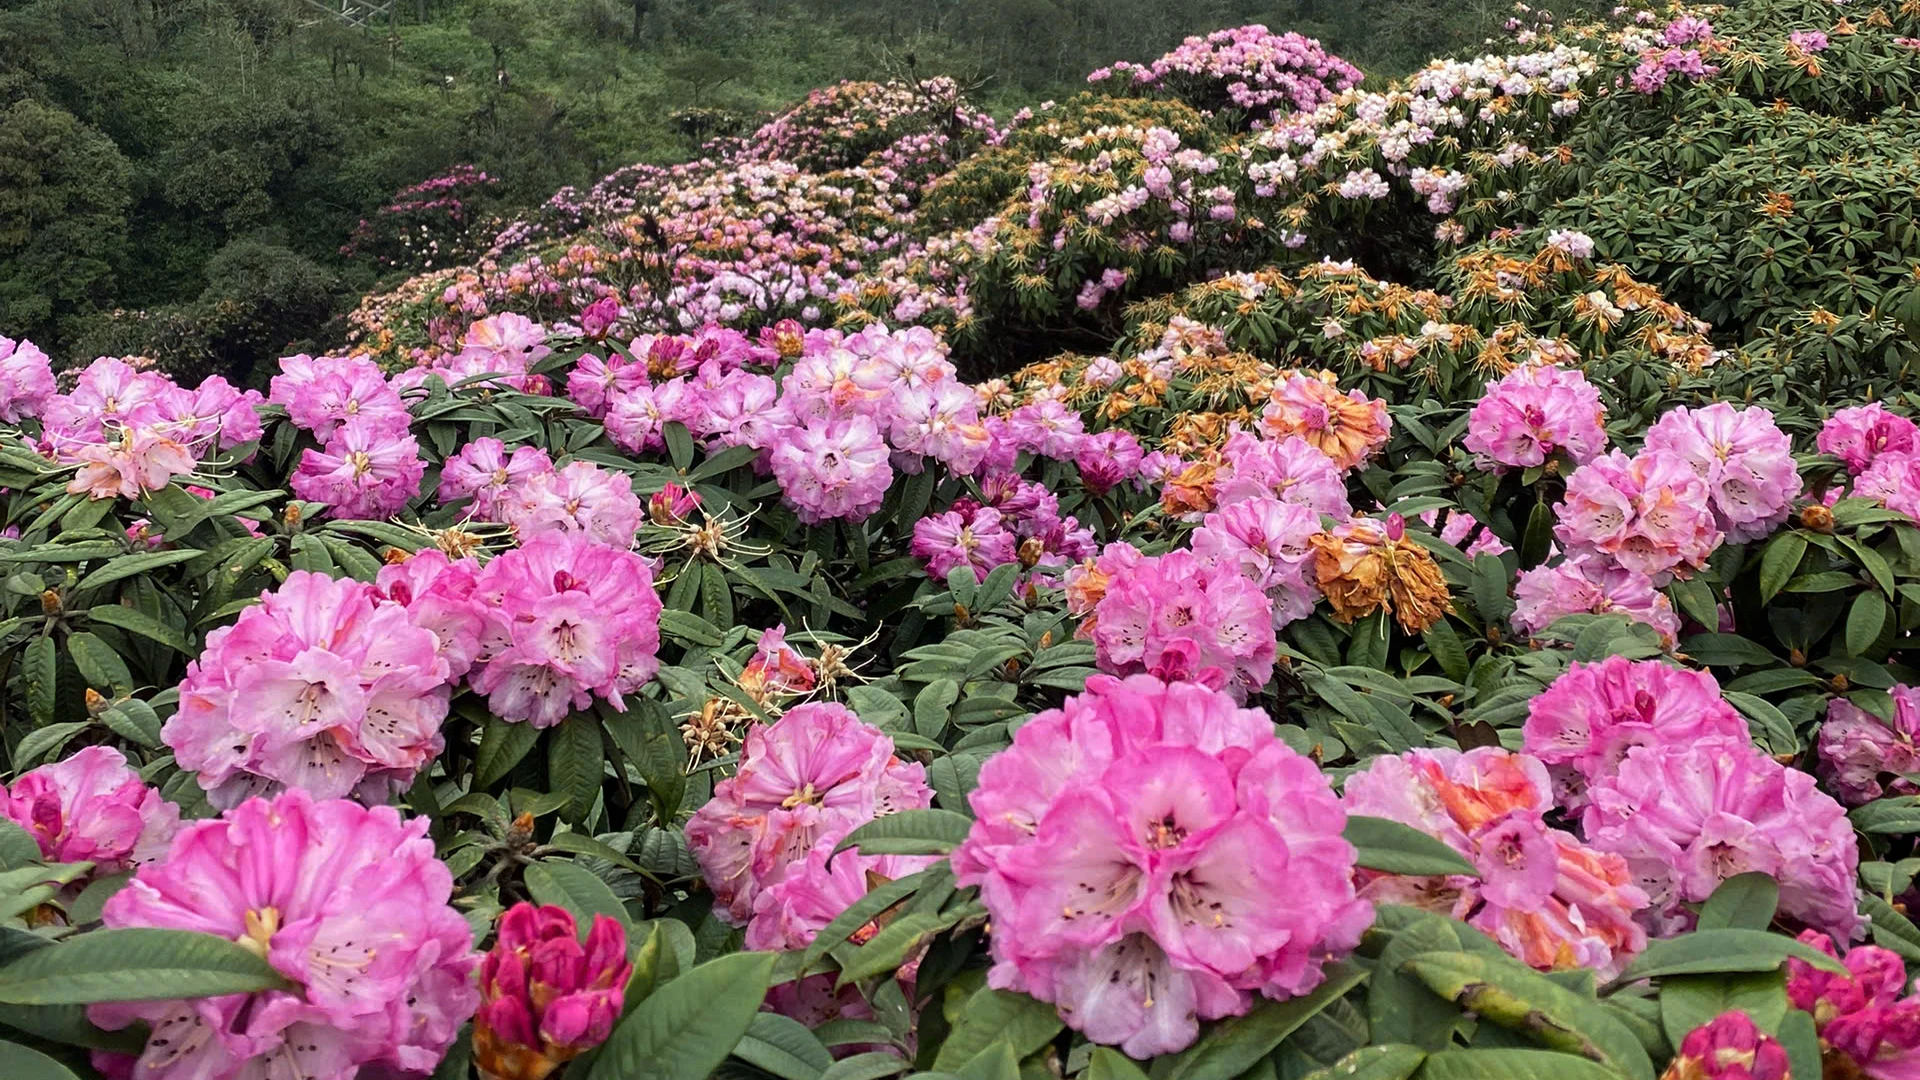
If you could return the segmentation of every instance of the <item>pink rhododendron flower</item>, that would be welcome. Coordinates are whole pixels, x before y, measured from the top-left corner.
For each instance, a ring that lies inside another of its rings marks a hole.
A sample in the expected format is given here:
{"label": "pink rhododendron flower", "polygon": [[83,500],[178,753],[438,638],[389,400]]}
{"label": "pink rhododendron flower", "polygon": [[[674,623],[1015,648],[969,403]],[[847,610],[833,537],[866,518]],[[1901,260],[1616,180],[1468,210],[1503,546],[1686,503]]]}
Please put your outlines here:
{"label": "pink rhododendron flower", "polygon": [[1341,836],[1347,817],[1318,767],[1279,742],[1265,713],[1238,708],[1230,695],[1191,683],[1098,676],[1059,709],[1039,713],[1018,730],[1011,748],[987,760],[970,799],[976,823],[951,860],[960,885],[978,885],[992,919],[990,985],[1051,1001],[1071,1027],[1140,1059],[1178,1051],[1196,1039],[1199,1021],[1244,1013],[1256,992],[1277,1000],[1308,992],[1321,982],[1324,964],[1353,948],[1372,919],[1372,909],[1352,892],[1353,849]]}
{"label": "pink rhododendron flower", "polygon": [[922,765],[897,759],[892,740],[838,703],[816,702],[794,707],[769,726],[756,726],[747,734],[736,775],[715,785],[714,797],[696,812],[686,828],[687,841],[714,896],[716,915],[733,925],[747,925],[761,894],[781,880],[819,844],[830,848],[855,827],[892,812],[929,807],[931,798]]}
{"label": "pink rhododendron flower", "polygon": [[1668,934],[1691,927],[1694,917],[1682,904],[1702,902],[1726,879],[1751,870],[1770,874],[1781,886],[1780,913],[1848,941],[1862,926],[1854,890],[1859,855],[1853,830],[1841,805],[1817,789],[1813,775],[1781,765],[1742,737],[1699,738],[1689,743],[1644,745],[1631,748],[1614,773],[1593,782],[1581,820],[1584,833],[1593,847],[1623,856],[1653,903],[1643,918],[1655,933]]}
{"label": "pink rhododendron flower", "polygon": [[1018,560],[1019,538],[1003,526],[1001,511],[989,506],[972,506],[921,519],[914,524],[911,553],[925,564],[928,575],[937,582],[944,582],[951,571],[962,566],[970,566],[977,581],[983,581],[993,568]]}
{"label": "pink rhododendron flower", "polygon": [[1463,753],[1445,748],[1378,757],[1346,780],[1344,801],[1347,812],[1396,820],[1444,841],[1474,864],[1481,877],[1413,878],[1362,870],[1362,895],[1374,901],[1409,904],[1463,920],[1490,935],[1514,956],[1543,971],[1588,966],[1602,979],[1615,977],[1646,944],[1646,935],[1633,916],[1648,905],[1647,894],[1633,883],[1624,859],[1596,851],[1544,822],[1552,805],[1547,770],[1537,759],[1490,746]]}
{"label": "pink rhododendron flower", "polygon": [[1092,634],[1099,668],[1118,675],[1147,673],[1169,681],[1192,680],[1231,690],[1239,699],[1271,680],[1276,648],[1273,605],[1260,586],[1244,577],[1238,566],[1208,563],[1192,550],[1178,549],[1163,555],[1141,559],[1113,574],[1094,610]]}
{"label": "pink rhododendron flower", "polygon": [[742,689],[762,704],[775,695],[786,696],[810,693],[816,686],[817,674],[812,664],[785,641],[786,630],[783,623],[763,631],[756,644],[755,652],[743,670],[738,682]]}
{"label": "pink rhododendron flower", "polygon": [[[1828,1070],[1837,1075],[1855,1075],[1874,1080],[1906,1080],[1920,1072],[1920,996],[1900,997],[1907,988],[1906,967],[1898,954],[1879,946],[1864,945],[1850,949],[1840,958],[1848,972],[1844,976],[1823,970],[1797,957],[1788,957],[1786,992],[1790,1005],[1813,1015]],[[1802,943],[1836,957],[1831,938],[1811,929],[1799,935]]]}
{"label": "pink rhododendron flower", "polygon": [[574,708],[586,708],[596,695],[623,710],[624,697],[646,683],[658,669],[660,603],[649,562],[627,550],[600,543],[577,531],[544,531],[487,563],[475,582],[473,597],[480,602],[488,620],[470,679],[474,691],[488,696],[489,710],[506,721],[528,721],[539,729],[559,724]]}
{"label": "pink rhododendron flower", "polygon": [[1920,689],[1898,684],[1890,690],[1895,714],[1890,724],[1839,696],[1829,700],[1826,717],[1818,732],[1819,774],[1842,802],[1851,806],[1863,805],[1888,793],[1902,795],[1920,794],[1920,787],[1905,776],[1920,772],[1920,751],[1914,744],[1920,733]]}
{"label": "pink rhododendron flower", "polygon": [[498,505],[499,516],[522,542],[546,531],[577,532],[601,544],[623,549],[631,547],[641,525],[643,508],[627,474],[576,460],[560,468],[533,472],[525,481],[504,494]]}
{"label": "pink rhododendron flower", "polygon": [[73,447],[64,457],[80,466],[66,490],[72,494],[87,494],[91,499],[124,498],[132,500],[167,486],[175,476],[190,474],[198,464],[191,451],[179,442],[159,434],[152,428],[120,428],[113,441]]}
{"label": "pink rhododendron flower", "polygon": [[1618,449],[1597,457],[1573,472],[1567,481],[1565,497],[1557,506],[1556,536],[1569,553],[1592,552],[1608,555],[1625,567],[1651,576],[1657,586],[1678,572],[1701,568],[1724,537],[1714,520],[1710,491],[1686,459],[1672,452],[1649,449],[1630,459]]}
{"label": "pink rhododendron flower", "polygon": [[510,452],[499,439],[483,437],[468,442],[443,464],[437,498],[444,502],[471,497],[474,516],[487,521],[500,521],[502,507],[534,476],[553,471],[553,462],[544,450],[534,446],[518,446]]}
{"label": "pink rhododendron flower", "polygon": [[1065,461],[1074,459],[1085,437],[1081,415],[1055,399],[1044,399],[1035,403],[1018,407],[1008,418],[1009,427],[1018,447],[1044,457]]}
{"label": "pink rhododendron flower", "polygon": [[1621,566],[1608,556],[1578,552],[1554,564],[1539,566],[1520,572],[1513,587],[1516,604],[1511,621],[1520,634],[1539,634],[1559,619],[1571,614],[1619,614],[1656,629],[1664,646],[1673,647],[1681,625],[1669,599],[1646,574]]}
{"label": "pink rhododendron flower", "polygon": [[1272,602],[1275,630],[1311,613],[1320,594],[1313,570],[1314,550],[1309,539],[1324,529],[1318,513],[1307,507],[1268,498],[1237,501],[1205,516],[1202,524],[1191,536],[1191,550],[1204,565],[1238,573],[1264,592]]}
{"label": "pink rhododendron flower", "polygon": [[353,794],[377,803],[404,788],[445,746],[439,729],[449,704],[449,667],[434,633],[416,626],[403,605],[383,599],[373,585],[297,570],[232,625],[209,632],[205,648],[181,684],[179,709],[161,731],[181,767],[195,772],[215,807],[230,808],[252,794],[296,787],[326,800]]}
{"label": "pink rhododendron flower", "polygon": [[583,945],[573,916],[565,908],[521,902],[500,917],[495,944],[482,961],[479,974],[480,1004],[474,1019],[475,1062],[486,1075],[504,1080],[538,1080],[577,1055],[606,1041],[623,1012],[625,987],[634,970],[627,959],[627,933],[618,920],[596,913]]}
{"label": "pink rhododendron flower", "polygon": [[1584,806],[1587,787],[1612,774],[1631,747],[1645,745],[1684,745],[1713,735],[1746,740],[1750,728],[1738,712],[1721,698],[1718,683],[1706,672],[1687,670],[1658,661],[1634,661],[1616,655],[1595,663],[1576,663],[1532,700],[1524,727],[1524,751],[1549,766],[1560,803],[1571,812]]}
{"label": "pink rhododendron flower", "polygon": [[1661,1080],[1789,1080],[1790,1061],[1786,1050],[1777,1040],[1763,1032],[1746,1012],[1730,1010],[1695,1028],[1684,1037],[1676,1055]]}
{"label": "pink rhododendron flower", "polygon": [[209,933],[239,943],[263,958],[292,985],[287,989],[193,999],[94,1004],[87,1009],[93,1023],[113,1031],[144,1020],[152,1029],[133,1073],[145,1080],[248,1080],[269,1076],[351,1078],[363,1075],[424,1074],[433,1070],[480,999],[470,980],[478,960],[466,920],[449,905],[453,877],[435,856],[425,817],[404,823],[391,807],[366,808],[344,800],[317,801],[300,789],[269,799],[253,799],[217,818],[183,825],[164,858],[139,868],[127,886],[107,901],[102,918],[110,928],[156,927]]}
{"label": "pink rhododendron flower", "polygon": [[397,562],[384,563],[377,576],[375,587],[380,596],[404,607],[414,624],[435,634],[439,655],[448,662],[448,679],[456,681],[464,677],[481,651],[482,636],[487,632],[487,614],[482,603],[474,598],[479,567],[472,557],[453,560],[437,549],[426,548]]}
{"label": "pink rhododendron flower", "polygon": [[1499,555],[1511,550],[1492,530],[1466,511],[1454,507],[1446,509],[1444,519],[1440,518],[1441,510],[1428,510],[1419,515],[1420,520],[1430,528],[1435,528],[1442,541],[1458,548],[1471,560],[1482,554]]}
{"label": "pink rhododendron flower", "polygon": [[786,502],[804,524],[815,525],[838,519],[860,522],[878,510],[893,479],[888,448],[871,419],[859,414],[844,420],[816,420],[782,431],[773,443],[769,464]]}
{"label": "pink rhododendron flower", "polygon": [[56,386],[50,360],[45,353],[28,341],[0,336],[0,422],[15,424],[26,418],[38,416],[48,399],[54,395]]}
{"label": "pink rhododendron flower", "polygon": [[325,444],[339,426],[357,417],[373,429],[391,432],[405,430],[413,421],[402,398],[389,384],[379,366],[370,360],[354,358],[308,357],[304,355],[282,359],[280,373],[271,378],[269,402],[285,406],[292,423],[311,432]]}
{"label": "pink rhododendron flower", "polygon": [[1471,411],[1464,446],[1485,462],[1505,467],[1535,467],[1560,454],[1576,465],[1583,464],[1603,452],[1608,441],[1604,426],[1606,414],[1597,389],[1588,384],[1582,372],[1549,364],[1530,364],[1517,367],[1500,379],[1489,383],[1485,393]]}
{"label": "pink rhododendron flower", "polygon": [[302,500],[328,503],[327,516],[342,519],[387,519],[406,507],[418,494],[426,466],[414,437],[403,428],[389,427],[378,421],[357,417],[338,425],[322,450],[306,449],[288,484],[295,495]]}
{"label": "pink rhododendron flower", "polygon": [[1084,437],[1075,453],[1074,460],[1086,488],[1094,495],[1102,495],[1124,482],[1135,479],[1139,473],[1143,450],[1137,438],[1131,432],[1115,429]]}
{"label": "pink rhododendron flower", "polygon": [[[801,860],[788,865],[782,878],[758,892],[754,902],[754,913],[745,931],[745,947],[757,950],[794,950],[806,948],[829,923],[867,895],[874,883],[906,877],[940,861],[937,857],[911,856],[865,856],[851,849],[833,856],[831,843],[816,843]],[[870,925],[857,930],[849,939],[860,945],[878,932],[878,927]]]}
{"label": "pink rhododendron flower", "polygon": [[696,491],[687,489],[676,483],[669,482],[648,498],[647,515],[654,525],[669,526],[685,524],[703,504],[703,497]]}
{"label": "pink rhododendron flower", "polygon": [[1879,453],[1856,479],[1852,495],[1873,499],[1890,509],[1920,521],[1920,452],[1889,452]]}
{"label": "pink rhododendron flower", "polygon": [[1888,411],[1880,402],[1865,405],[1839,409],[1824,424],[1816,439],[1816,447],[1821,452],[1839,457],[1853,474],[1861,474],[1881,453],[1911,453],[1920,449],[1920,429],[1910,419]]}
{"label": "pink rhododendron flower", "polygon": [[604,361],[592,354],[582,355],[570,373],[566,386],[567,396],[594,418],[605,418],[610,402],[648,382],[648,372],[645,364],[631,360],[617,353],[610,353]]}
{"label": "pink rhododendron flower", "polygon": [[1352,512],[1341,468],[1325,454],[1301,438],[1263,440],[1243,431],[1230,435],[1223,449],[1223,464],[1215,479],[1216,502],[1222,506],[1245,499],[1270,498],[1306,506],[1321,514],[1346,519]]}
{"label": "pink rhododendron flower", "polygon": [[118,749],[91,745],[62,760],[38,767],[16,778],[10,788],[0,787],[0,813],[33,835],[45,860],[55,863],[93,862],[95,875],[111,875],[162,856],[179,825],[179,808],[141,780]]}
{"label": "pink rhododendron flower", "polygon": [[1707,486],[1716,522],[1730,542],[1741,543],[1762,538],[1784,522],[1802,486],[1788,437],[1776,426],[1772,413],[1760,407],[1740,409],[1721,401],[1696,410],[1680,406],[1665,413],[1646,431],[1647,450],[1671,451],[1688,461]]}

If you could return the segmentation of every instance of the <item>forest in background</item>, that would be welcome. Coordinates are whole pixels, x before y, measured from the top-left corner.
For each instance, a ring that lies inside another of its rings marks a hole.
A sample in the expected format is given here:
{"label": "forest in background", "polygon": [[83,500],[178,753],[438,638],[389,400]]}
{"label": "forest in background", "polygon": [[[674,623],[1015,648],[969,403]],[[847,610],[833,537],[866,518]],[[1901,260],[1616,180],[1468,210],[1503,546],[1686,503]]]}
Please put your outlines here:
{"label": "forest in background", "polygon": [[340,313],[384,276],[403,269],[349,249],[355,227],[407,188],[466,165],[486,173],[461,209],[481,218],[540,203],[564,184],[584,184],[627,162],[669,163],[694,157],[700,144],[839,79],[950,75],[995,113],[1084,87],[1085,72],[1118,59],[1148,60],[1192,33],[1255,21],[1314,35],[1375,78],[1390,77],[1493,35],[1511,10],[1493,0],[1196,0],[930,0],[910,5],[860,0],[405,0],[358,29],[329,13],[323,0],[0,0],[0,335],[32,338],[69,357],[187,349],[224,357],[235,371],[333,337]]}

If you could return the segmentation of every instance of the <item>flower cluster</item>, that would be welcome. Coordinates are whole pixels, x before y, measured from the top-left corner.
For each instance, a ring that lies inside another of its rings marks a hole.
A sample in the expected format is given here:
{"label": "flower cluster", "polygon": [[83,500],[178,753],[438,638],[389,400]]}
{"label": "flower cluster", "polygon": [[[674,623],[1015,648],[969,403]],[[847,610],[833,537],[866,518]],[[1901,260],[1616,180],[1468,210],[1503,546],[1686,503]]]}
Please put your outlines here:
{"label": "flower cluster", "polygon": [[1261,429],[1271,438],[1299,437],[1324,453],[1341,469],[1352,469],[1386,443],[1392,425],[1383,400],[1371,399],[1358,389],[1340,393],[1334,373],[1324,371],[1316,373],[1293,373],[1277,384],[1260,417]]}
{"label": "flower cluster", "polygon": [[1204,517],[1202,525],[1191,534],[1191,550],[1204,565],[1237,572],[1260,588],[1272,603],[1275,630],[1310,614],[1319,596],[1313,539],[1324,530],[1319,515],[1309,507],[1268,498],[1255,498],[1230,503]]}
{"label": "flower cluster", "polygon": [[987,761],[970,799],[976,824],[951,859],[961,885],[978,885],[993,920],[991,986],[1024,992],[1054,1004],[1069,1026],[1140,1058],[1184,1049],[1197,1035],[1197,1021],[1243,1013],[1256,992],[1278,1000],[1307,992],[1321,981],[1323,964],[1354,947],[1373,914],[1351,886],[1354,850],[1341,836],[1346,817],[1320,770],[1278,740],[1265,713],[1238,708],[1228,695],[1196,685],[1136,676],[1123,680],[1100,676],[1085,691],[1022,725],[1011,748]]}
{"label": "flower cluster", "polygon": [[[732,925],[746,926],[761,948],[793,943],[824,925],[840,912],[816,918],[839,887],[834,875],[863,865],[859,853],[843,853],[829,866],[825,857],[854,827],[898,810],[926,808],[932,800],[922,765],[896,759],[892,740],[837,703],[815,702],[793,707],[770,726],[757,726],[747,735],[735,775],[715,785],[714,797],[696,812],[686,827],[687,840],[715,897],[715,914]],[[805,881],[780,893],[773,889],[794,874]],[[809,860],[816,849],[825,849],[820,860]]]}
{"label": "flower cluster", "polygon": [[1515,956],[1542,970],[1588,966],[1603,980],[1618,974],[1646,944],[1646,934],[1633,917],[1649,903],[1620,857],[1597,851],[1545,823],[1544,814],[1553,807],[1546,768],[1537,759],[1493,747],[1469,751],[1421,750],[1377,758],[1345,782],[1344,802],[1348,812],[1396,820],[1442,840],[1473,863],[1480,877],[1410,878],[1364,871],[1362,895],[1376,902],[1407,903],[1461,919],[1489,934]]}
{"label": "flower cluster", "polygon": [[557,467],[545,451],[533,446],[518,446],[510,454],[499,440],[484,436],[468,443],[443,466],[439,496],[444,500],[470,499],[473,519],[507,524],[522,543],[544,532],[579,533],[598,543],[622,549],[631,547],[642,523],[643,507],[627,475],[579,460]]}
{"label": "flower cluster", "polygon": [[1720,696],[1720,688],[1711,675],[1655,661],[1633,661],[1615,655],[1597,663],[1572,663],[1566,672],[1530,701],[1523,731],[1525,752],[1547,765],[1554,778],[1557,799],[1570,811],[1579,811],[1586,803],[1585,792],[1591,785],[1614,774],[1630,749],[1637,746],[1684,746],[1701,739],[1722,736],[1738,740],[1749,737],[1747,722]]}
{"label": "flower cluster", "polygon": [[364,359],[299,356],[283,359],[280,372],[272,380],[269,401],[284,406],[292,423],[314,434],[323,446],[305,451],[289,483],[301,499],[327,503],[332,517],[384,519],[404,508],[417,495],[426,464],[409,429],[413,419],[401,397],[376,364]]}
{"label": "flower cluster", "polygon": [[1790,1059],[1783,1045],[1761,1030],[1746,1012],[1731,1010],[1692,1030],[1683,1039],[1661,1080],[1790,1080]]}
{"label": "flower cluster", "polygon": [[596,696],[624,709],[624,695],[640,688],[658,669],[660,600],[653,587],[653,571],[648,561],[632,552],[600,543],[580,532],[546,530],[488,562],[473,583],[471,595],[486,619],[469,679],[473,690],[488,697],[488,708],[499,718],[546,728],[562,722],[572,709],[589,707]]}
{"label": "flower cluster", "polygon": [[383,598],[373,585],[297,570],[232,625],[213,630],[180,687],[180,708],[161,730],[180,767],[194,771],[216,807],[232,808],[251,795],[296,788],[324,800],[355,794],[374,804],[406,786],[444,747],[440,728],[449,706],[449,667],[434,633],[414,624],[406,607]]}
{"label": "flower cluster", "polygon": [[1471,411],[1464,446],[1482,461],[1495,466],[1536,467],[1559,455],[1573,465],[1582,465],[1604,451],[1608,440],[1603,426],[1607,415],[1598,393],[1579,370],[1565,369],[1552,364],[1523,364],[1488,386],[1486,392]]}
{"label": "flower cluster", "polygon": [[1853,1075],[1894,1080],[1920,1070],[1920,996],[1901,996],[1909,988],[1905,965],[1899,954],[1878,946],[1862,945],[1839,955],[1827,935],[1809,929],[1799,937],[1802,943],[1841,960],[1847,974],[1825,971],[1796,956],[1787,960],[1786,996],[1793,1007],[1812,1014],[1828,1069],[1837,1075]]}
{"label": "flower cluster", "polygon": [[1649,575],[1657,585],[1705,566],[1707,558],[1725,537],[1716,523],[1712,493],[1690,461],[1676,452],[1650,448],[1631,458],[1618,449],[1594,458],[1568,476],[1565,497],[1556,507],[1555,535],[1569,552],[1605,555],[1630,570]]}
{"label": "flower cluster", "polygon": [[1182,96],[1236,108],[1258,120],[1311,110],[1361,81],[1362,73],[1351,64],[1324,51],[1319,41],[1293,32],[1275,34],[1262,25],[1248,25],[1186,38],[1180,46],[1146,66],[1120,62],[1090,73],[1088,81],[1095,84],[1128,72],[1136,85],[1175,88]]}
{"label": "flower cluster", "polygon": [[37,416],[57,389],[49,357],[30,341],[16,340],[0,335],[0,421],[14,425],[27,418]]}
{"label": "flower cluster", "polygon": [[[219,376],[210,377],[190,391],[165,376],[113,358],[100,358],[81,371],[71,391],[46,397],[40,407],[42,452],[62,464],[79,466],[67,490],[97,499],[118,497],[132,499],[166,486],[173,477],[193,472],[201,457],[218,450],[230,450],[259,438],[262,426],[255,406],[262,400],[256,391],[239,391]],[[39,362],[29,355],[23,368],[16,371],[28,400],[39,399]]]}
{"label": "flower cluster", "polygon": [[1105,577],[1104,588],[1081,632],[1090,636],[1096,647],[1096,662],[1102,670],[1121,675],[1147,673],[1168,681],[1192,680],[1230,689],[1240,698],[1271,680],[1277,646],[1274,605],[1260,584],[1248,579],[1238,566],[1182,549],[1146,558],[1124,545],[1113,545],[1098,559],[1098,572]]}
{"label": "flower cluster", "polygon": [[1840,457],[1851,474],[1863,473],[1880,455],[1912,453],[1920,449],[1920,428],[1910,419],[1889,411],[1879,401],[1867,405],[1838,409],[1823,425],[1816,438],[1816,448],[1822,453]]}
{"label": "flower cluster", "polygon": [[1819,757],[1818,773],[1846,805],[1861,805],[1889,793],[1901,795],[1920,794],[1920,787],[1907,777],[1920,771],[1920,751],[1914,744],[1920,733],[1920,689],[1900,684],[1890,689],[1893,711],[1891,722],[1884,721],[1843,697],[1835,697],[1828,703],[1826,718],[1819,730],[1817,749]]}
{"label": "flower cluster", "polygon": [[93,1023],[113,1031],[144,1020],[151,1030],[134,1070],[149,1080],[235,1080],[264,1075],[351,1077],[361,1074],[423,1074],[435,1068],[480,998],[470,982],[478,960],[466,920],[448,904],[454,881],[435,854],[425,817],[403,823],[395,810],[338,800],[317,801],[299,789],[271,798],[252,799],[218,818],[184,825],[163,858],[138,868],[128,885],[107,902],[102,919],[109,928],[154,927],[205,932],[236,942],[261,957],[292,985],[287,989],[193,999],[96,1004],[87,1009]]}
{"label": "flower cluster", "polygon": [[1352,622],[1380,611],[1388,612],[1407,634],[1421,633],[1445,618],[1451,607],[1451,592],[1433,556],[1425,547],[1405,535],[1404,521],[1396,514],[1384,521],[1358,516],[1328,531],[1317,533],[1308,540],[1314,551],[1314,574],[1335,615],[1341,622]]}
{"label": "flower cluster", "polygon": [[1705,483],[1715,522],[1730,543],[1743,543],[1763,538],[1784,522],[1802,486],[1788,437],[1776,426],[1772,413],[1764,407],[1737,408],[1721,401],[1695,410],[1680,406],[1662,415],[1646,432],[1646,451],[1671,453],[1687,461]]}
{"label": "flower cluster", "polygon": [[64,759],[23,773],[8,788],[0,786],[0,814],[26,830],[37,841],[43,858],[56,863],[91,862],[97,875],[111,875],[151,861],[164,853],[179,825],[179,808],[141,780],[117,749],[91,745]]}
{"label": "flower cluster", "polygon": [[502,1080],[542,1080],[557,1067],[606,1040],[623,1011],[625,987],[634,970],[627,958],[627,934],[621,921],[596,913],[583,945],[574,918],[565,908],[520,902],[499,919],[496,942],[482,962],[479,973],[480,1005],[474,1019],[475,1061],[485,1075]]}
{"label": "flower cluster", "polygon": [[1590,845],[1625,858],[1637,881],[1648,889],[1652,903],[1644,918],[1655,933],[1670,933],[1690,927],[1694,915],[1683,905],[1702,902],[1726,879],[1752,870],[1768,874],[1780,883],[1780,913],[1846,941],[1854,937],[1861,923],[1855,893],[1858,853],[1854,831],[1841,805],[1817,789],[1813,775],[1784,766],[1756,748],[1745,735],[1630,747],[1614,773],[1591,784],[1580,822]]}
{"label": "flower cluster", "polygon": [[1550,566],[1545,564],[1520,572],[1514,587],[1515,607],[1511,622],[1521,634],[1538,634],[1563,617],[1576,614],[1618,614],[1653,628],[1659,634],[1662,644],[1669,647],[1676,643],[1681,625],[1668,597],[1654,586],[1649,575],[1627,568],[1602,555],[1578,553]]}

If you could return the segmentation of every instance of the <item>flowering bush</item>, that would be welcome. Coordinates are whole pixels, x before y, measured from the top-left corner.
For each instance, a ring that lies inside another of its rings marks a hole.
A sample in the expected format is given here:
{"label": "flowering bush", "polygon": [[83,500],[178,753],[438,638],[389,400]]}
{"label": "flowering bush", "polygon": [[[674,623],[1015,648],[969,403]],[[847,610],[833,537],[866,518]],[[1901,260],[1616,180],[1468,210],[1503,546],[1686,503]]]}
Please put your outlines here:
{"label": "flowering bush", "polygon": [[[0,1074],[91,1077],[562,1080],[971,1076],[1609,1080],[1908,1075],[1916,1046],[1906,963],[1920,961],[1916,631],[1920,629],[1920,398],[1907,392],[1911,277],[1889,158],[1920,14],[1769,0],[1564,26],[1529,16],[1510,43],[1376,87],[1299,35],[1228,29],[1095,79],[1098,91],[991,122],[946,81],[841,84],[678,167],[631,166],[503,228],[483,252],[366,300],[341,348],[283,359],[259,393],[213,378],[187,387],[135,356],[63,369],[30,343],[0,339],[0,690]],[[1746,130],[1814,130],[1832,147],[1758,162]]]}

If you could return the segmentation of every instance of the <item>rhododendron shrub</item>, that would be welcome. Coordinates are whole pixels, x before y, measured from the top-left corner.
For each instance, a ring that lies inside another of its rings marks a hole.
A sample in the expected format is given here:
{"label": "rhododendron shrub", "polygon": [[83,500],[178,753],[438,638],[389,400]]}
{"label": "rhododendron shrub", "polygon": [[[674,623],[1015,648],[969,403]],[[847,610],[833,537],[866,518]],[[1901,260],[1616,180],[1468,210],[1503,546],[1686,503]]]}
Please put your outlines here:
{"label": "rhododendron shrub", "polygon": [[1025,724],[1006,753],[989,761],[970,800],[976,822],[953,858],[958,882],[979,885],[993,921],[991,984],[1051,1001],[1069,1026],[1138,1057],[1181,1050],[1197,1035],[1196,1020],[1238,1015],[1250,1007],[1254,993],[1280,1000],[1308,992],[1321,981],[1326,960],[1354,947],[1372,912],[1352,891],[1353,849],[1340,835],[1346,814],[1319,770],[1274,737],[1268,719],[1215,689],[1143,676],[1093,679],[1086,692]]}

